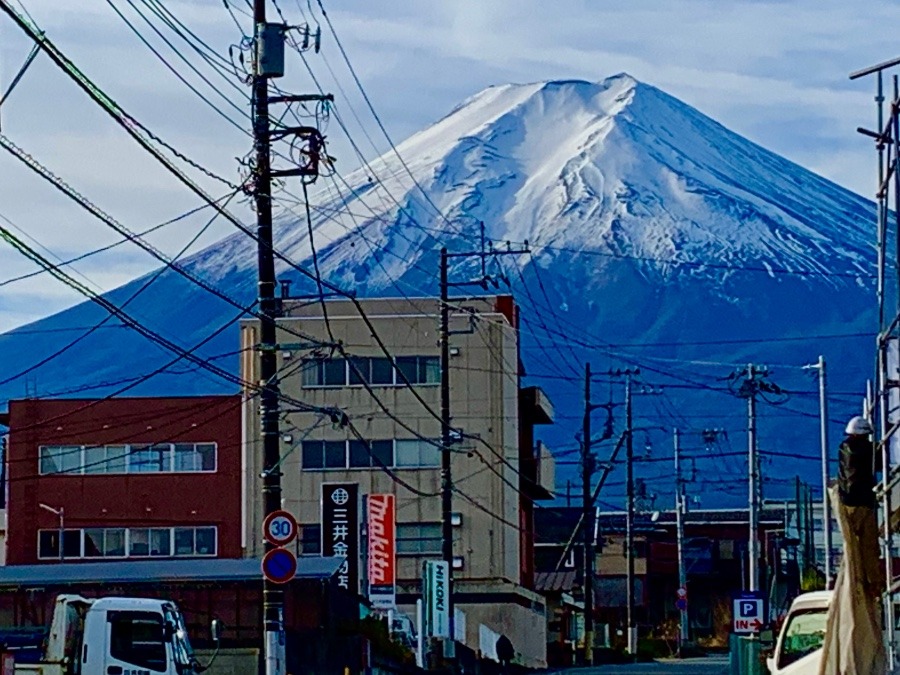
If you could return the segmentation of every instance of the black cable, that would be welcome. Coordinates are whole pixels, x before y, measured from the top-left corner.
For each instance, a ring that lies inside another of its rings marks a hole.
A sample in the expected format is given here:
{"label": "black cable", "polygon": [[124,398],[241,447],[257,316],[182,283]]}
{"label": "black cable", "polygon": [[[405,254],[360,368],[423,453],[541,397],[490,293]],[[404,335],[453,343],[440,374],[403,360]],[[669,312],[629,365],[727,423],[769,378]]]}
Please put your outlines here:
{"label": "black cable", "polygon": [[[84,333],[25,369],[6,377],[0,381],[0,386],[7,384],[31,373],[62,355],[88,337],[112,319],[112,315],[108,315]],[[119,306],[125,308],[152,285],[169,267],[162,267],[154,273]],[[199,238],[212,224],[219,214],[214,214],[198,232],[171,260],[176,261],[187,252]],[[124,241],[133,241],[134,237],[129,234],[124,234]],[[225,206],[236,193],[233,193],[225,198]]]}
{"label": "black cable", "polygon": [[[192,215],[209,207],[209,204],[203,204],[173,218],[150,227],[136,234],[140,237],[144,237],[165,227],[183,220]],[[125,237],[120,240],[69,259],[60,261],[60,266],[69,266],[75,263],[93,256],[110,250],[130,241],[129,237]],[[0,281],[0,288],[7,285],[43,274],[44,270],[39,270]],[[0,213],[0,218],[12,226],[16,225],[6,216]],[[227,194],[216,200],[217,203],[229,197]]]}

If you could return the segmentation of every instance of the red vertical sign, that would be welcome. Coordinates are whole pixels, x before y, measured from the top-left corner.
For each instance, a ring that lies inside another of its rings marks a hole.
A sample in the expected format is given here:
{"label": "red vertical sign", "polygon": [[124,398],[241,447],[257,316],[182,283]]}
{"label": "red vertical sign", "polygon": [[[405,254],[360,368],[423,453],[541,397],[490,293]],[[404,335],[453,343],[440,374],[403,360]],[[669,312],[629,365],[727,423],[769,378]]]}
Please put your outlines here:
{"label": "red vertical sign", "polygon": [[367,496],[368,563],[369,600],[374,608],[383,609],[392,609],[396,607],[396,503],[394,494],[375,494]]}

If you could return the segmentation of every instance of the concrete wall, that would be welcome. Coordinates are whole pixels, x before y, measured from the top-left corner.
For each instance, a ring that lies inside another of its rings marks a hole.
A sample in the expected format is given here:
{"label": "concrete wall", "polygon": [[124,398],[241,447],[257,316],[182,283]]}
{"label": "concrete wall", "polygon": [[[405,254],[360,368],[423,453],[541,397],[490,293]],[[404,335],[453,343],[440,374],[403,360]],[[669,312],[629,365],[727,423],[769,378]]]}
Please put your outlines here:
{"label": "concrete wall", "polygon": [[[260,670],[260,650],[248,648],[242,649],[222,649],[209,669],[205,672],[211,675],[258,675]],[[215,650],[196,649],[195,655],[202,665],[208,665],[212,659]]]}
{"label": "concrete wall", "polygon": [[[452,349],[450,377],[452,425],[483,441],[467,438],[455,447],[451,462],[454,486],[453,511],[462,514],[461,526],[454,528],[454,555],[464,557],[464,567],[454,572],[459,594],[476,584],[480,598],[498,590],[496,602],[486,600],[460,606],[467,614],[467,645],[477,650],[479,623],[508,635],[528,665],[544,666],[546,650],[546,620],[541,597],[521,587],[519,463],[519,370],[517,334],[510,317],[492,297],[453,303],[474,307],[478,319],[471,324],[468,315],[454,313],[451,320]],[[309,352],[293,352],[287,359],[282,349],[279,356],[281,393],[314,406],[337,407],[347,412],[361,434],[369,440],[427,438],[440,439],[440,390],[438,385],[398,386],[371,386],[378,400],[364,387],[303,388],[299,363]],[[380,468],[304,470],[300,449],[282,441],[283,504],[303,525],[320,523],[320,487],[323,482],[356,482],[361,493],[395,493],[398,524],[441,522],[440,477],[439,468],[395,469],[392,476]],[[428,300],[367,300],[362,303],[375,331],[392,356],[438,356],[438,304]],[[244,410],[244,536],[245,556],[259,555],[263,548],[260,534],[263,511],[259,494],[262,453],[259,444],[259,421],[257,400],[249,395]],[[328,302],[329,324],[334,336],[352,356],[384,357],[384,352],[374,343],[371,332],[350,302]],[[292,434],[292,441],[353,439],[354,435],[312,412],[286,412],[282,432]],[[287,317],[279,320],[279,342],[299,342],[291,331],[322,340],[330,338],[318,304],[299,308],[287,308]],[[258,324],[253,320],[242,323],[242,378],[259,381],[257,353],[251,348],[258,343]],[[418,594],[422,562],[440,555],[400,555],[397,575],[402,592]],[[405,607],[406,613],[414,619],[414,607]]]}
{"label": "concrete wall", "polygon": [[[462,514],[462,526],[455,529],[454,554],[464,558],[464,567],[455,574],[459,578],[485,579],[493,578],[519,582],[520,572],[518,484],[518,363],[516,333],[505,317],[493,311],[490,301],[466,301],[481,311],[473,334],[452,336],[452,346],[459,349],[459,355],[451,357],[451,408],[454,426],[485,441],[465,439],[451,457],[454,484],[461,494],[454,494],[453,510]],[[389,492],[397,495],[398,523],[439,523],[441,515],[439,468],[397,469],[392,477],[380,469],[303,470],[300,449],[282,443],[283,503],[304,524],[318,524],[322,482],[359,482],[360,494]],[[372,386],[379,400],[399,421],[389,418],[365,387],[303,388],[300,372],[301,351],[286,359],[281,352],[278,365],[285,370],[280,382],[282,394],[309,404],[346,410],[359,432],[368,440],[427,438],[440,439],[440,423],[406,386]],[[402,301],[364,301],[366,312],[392,356],[438,356],[436,304],[432,300],[416,308]],[[256,402],[245,407],[245,491],[250,496],[245,521],[246,555],[260,555],[262,510],[258,477],[261,471]],[[371,341],[370,332],[350,303],[329,303],[329,321],[335,336],[353,356],[381,357],[384,353]],[[294,440],[349,440],[355,437],[346,429],[337,429],[314,413],[288,412],[281,431],[292,434]],[[328,339],[327,327],[319,315],[307,316],[315,308],[306,307],[279,321],[280,326],[320,339]],[[423,556],[402,556],[398,569],[400,579],[419,579]],[[421,384],[415,391],[436,414],[440,409],[439,386]],[[258,381],[256,358],[245,356],[243,378]],[[256,325],[248,322],[243,325],[243,347],[256,342]],[[450,330],[464,330],[470,325],[467,316],[453,316]],[[278,340],[296,343],[297,337],[281,329]]]}
{"label": "concrete wall", "polygon": [[[625,543],[626,539],[624,535],[604,535],[604,541],[603,550],[597,554],[596,572],[599,576],[618,576],[627,574],[628,562],[625,552]],[[647,557],[636,555],[634,561],[635,574],[643,576],[647,573]],[[644,537],[635,537],[635,545],[638,551],[646,545]]]}

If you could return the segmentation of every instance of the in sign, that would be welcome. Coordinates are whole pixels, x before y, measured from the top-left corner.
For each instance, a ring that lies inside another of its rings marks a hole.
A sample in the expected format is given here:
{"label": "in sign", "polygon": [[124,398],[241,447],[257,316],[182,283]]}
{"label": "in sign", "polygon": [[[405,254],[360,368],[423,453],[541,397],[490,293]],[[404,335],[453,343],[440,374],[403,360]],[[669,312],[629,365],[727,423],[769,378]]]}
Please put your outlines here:
{"label": "in sign", "polygon": [[282,548],[278,548],[270,550],[266,553],[262,561],[262,568],[265,578],[271,582],[280,584],[289,582],[294,578],[297,568],[297,562],[295,557],[289,550]]}
{"label": "in sign", "polygon": [[286,511],[281,510],[270,513],[266,518],[263,525],[263,531],[264,537],[267,541],[276,546],[285,546],[294,540],[297,535],[297,525],[296,521],[292,515]]}
{"label": "in sign", "polygon": [[734,599],[733,608],[733,632],[738,634],[743,633],[754,633],[759,631],[764,624],[765,617],[764,612],[764,602],[762,597],[757,593],[748,593]]}

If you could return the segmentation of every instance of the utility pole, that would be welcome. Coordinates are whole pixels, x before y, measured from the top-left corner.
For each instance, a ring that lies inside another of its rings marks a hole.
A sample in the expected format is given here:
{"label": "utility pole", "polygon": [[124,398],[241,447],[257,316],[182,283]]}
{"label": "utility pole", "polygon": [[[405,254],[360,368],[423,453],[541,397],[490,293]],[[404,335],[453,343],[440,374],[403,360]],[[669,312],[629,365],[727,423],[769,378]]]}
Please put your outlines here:
{"label": "utility pole", "polygon": [[751,363],[744,368],[731,374],[729,378],[732,391],[736,396],[747,399],[748,431],[748,558],[747,591],[756,592],[760,591],[759,570],[760,565],[759,514],[761,489],[760,466],[758,455],[756,398],[761,391],[776,396],[784,396],[784,392],[776,385],[763,379],[768,375],[768,369],[764,366],[758,366]]}
{"label": "utility pole", "polygon": [[748,450],[749,490],[748,519],[749,523],[748,542],[748,590],[754,592],[759,590],[759,578],[758,497],[759,465],[757,461],[756,399],[757,390],[752,384],[755,380],[756,371],[751,363],[747,365],[747,377],[751,384],[748,400]]}
{"label": "utility pole", "polygon": [[[280,436],[279,431],[279,407],[280,391],[277,376],[277,338],[276,321],[282,312],[281,300],[277,299],[272,222],[272,177],[300,176],[307,184],[317,179],[324,139],[316,128],[306,126],[281,128],[275,131],[270,130],[269,103],[286,103],[333,100],[330,95],[310,95],[269,97],[269,79],[284,76],[284,50],[286,25],[266,22],[266,0],[253,0],[254,50],[252,86],[253,134],[255,157],[252,176],[253,194],[257,219],[258,305],[260,317],[260,338],[258,348],[260,356],[260,424],[263,453],[262,487],[264,515],[280,510],[282,505]],[[263,589],[263,616],[265,640],[265,675],[283,675],[285,666],[283,640],[283,612],[284,596],[280,586],[264,578]],[[301,141],[305,163],[289,169],[273,170],[271,163],[271,141],[295,135]],[[275,547],[266,541],[265,551]]]}
{"label": "utility pole", "polygon": [[[680,431],[676,428],[674,432],[674,455],[676,486],[675,501],[677,548],[679,583],[679,589],[687,589],[687,576],[684,555],[685,481],[682,476],[680,452]],[[684,644],[689,638],[689,629],[687,603],[685,598],[685,604],[680,610],[679,655]]]}
{"label": "utility pole", "polygon": [[583,543],[584,559],[583,563],[584,579],[583,585],[584,591],[585,661],[586,665],[593,665],[594,626],[593,619],[593,600],[594,560],[593,544],[594,530],[594,513],[591,483],[594,467],[594,458],[591,448],[592,443],[591,418],[592,405],[591,400],[591,372],[590,363],[586,363],[585,369],[584,414],[582,436],[582,471]]}
{"label": "utility pole", "polygon": [[633,441],[633,377],[640,374],[640,369],[609,370],[608,375],[612,377],[625,377],[625,395],[626,421],[625,436],[626,458],[626,537],[625,551],[627,562],[626,595],[626,622],[628,651],[631,656],[635,656],[637,651],[637,630],[635,624],[634,609],[635,599],[634,588],[635,574],[634,527],[635,505],[635,485],[633,467],[634,462]]}
{"label": "utility pole", "polygon": [[768,370],[765,366],[758,366],[751,363],[744,368],[732,373],[729,377],[731,390],[736,396],[747,399],[748,431],[748,550],[746,590],[753,592],[760,591],[759,569],[760,565],[759,514],[761,495],[760,467],[756,425],[757,421],[756,400],[759,393],[763,392],[776,396],[784,396],[785,392],[776,385],[766,381]]}
{"label": "utility pole", "polygon": [[[261,431],[263,451],[263,498],[265,516],[281,508],[281,486],[279,422],[279,390],[276,353],[277,348],[276,319],[281,313],[275,296],[276,284],[273,250],[268,80],[279,72],[278,64],[269,63],[268,57],[280,51],[283,60],[283,33],[270,27],[266,20],[266,0],[254,0],[253,6],[255,55],[252,91],[255,158],[254,196],[257,219],[258,259],[258,300],[260,316],[260,379],[262,386],[260,398]],[[284,671],[279,645],[283,628],[283,593],[279,585],[264,578],[263,595],[263,615],[265,634],[265,675],[282,675]],[[266,552],[274,547],[271,543],[265,542]]]}
{"label": "utility pole", "polygon": [[819,385],[820,423],[820,439],[822,459],[822,503],[823,515],[825,581],[826,589],[831,589],[833,584],[832,561],[832,520],[829,491],[828,492],[830,475],[829,468],[828,408],[827,393],[826,366],[824,357],[820,354],[817,365]]}
{"label": "utility pole", "polygon": [[[448,253],[446,247],[440,250],[440,330],[441,334],[440,345],[441,378],[440,382],[441,404],[441,487],[442,509],[442,557],[445,563],[451,580],[453,575],[452,506],[451,437],[449,351],[449,318],[450,314],[449,299],[448,264]],[[452,585],[448,600],[450,623],[450,645],[455,638],[454,629],[454,607]]]}
{"label": "utility pole", "polygon": [[634,523],[635,497],[633,467],[633,429],[632,376],[635,371],[625,370],[626,426],[627,433],[626,446],[626,472],[627,494],[626,530],[627,562],[627,620],[628,652],[632,657],[636,655],[637,649],[636,628],[634,622],[634,579],[635,575],[634,546]]}
{"label": "utility pole", "polygon": [[[440,354],[441,378],[440,384],[441,400],[441,485],[442,515],[442,558],[448,567],[448,604],[450,637],[445,644],[445,655],[453,659],[455,652],[455,617],[453,587],[452,469],[451,464],[452,453],[451,448],[455,435],[451,426],[450,377],[450,336],[456,334],[474,332],[474,327],[464,331],[451,331],[449,325],[450,315],[449,292],[450,287],[478,286],[487,291],[490,287],[499,288],[499,280],[487,273],[487,259],[505,255],[518,255],[530,252],[527,240],[522,248],[514,249],[510,246],[501,250],[494,249],[486,240],[484,223],[480,222],[480,251],[450,252],[443,246],[440,252]],[[480,258],[481,276],[477,279],[453,283],[449,282],[449,261],[453,258],[474,258]]]}

